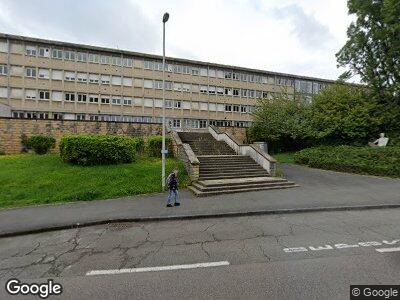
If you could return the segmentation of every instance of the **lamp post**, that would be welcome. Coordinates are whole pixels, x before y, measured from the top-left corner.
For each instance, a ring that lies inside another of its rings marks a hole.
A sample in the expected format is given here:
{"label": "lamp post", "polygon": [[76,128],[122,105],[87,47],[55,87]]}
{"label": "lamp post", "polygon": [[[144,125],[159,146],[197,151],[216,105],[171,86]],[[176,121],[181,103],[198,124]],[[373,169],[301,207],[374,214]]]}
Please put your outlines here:
{"label": "lamp post", "polygon": [[165,121],[165,24],[168,20],[170,15],[166,12],[163,16],[163,61],[162,82],[163,86],[162,93],[163,100],[162,115],[163,113],[162,120],[162,189],[164,192],[166,183],[165,181],[166,161],[166,145],[165,141],[166,137],[165,138],[166,133],[165,126],[166,126]]}

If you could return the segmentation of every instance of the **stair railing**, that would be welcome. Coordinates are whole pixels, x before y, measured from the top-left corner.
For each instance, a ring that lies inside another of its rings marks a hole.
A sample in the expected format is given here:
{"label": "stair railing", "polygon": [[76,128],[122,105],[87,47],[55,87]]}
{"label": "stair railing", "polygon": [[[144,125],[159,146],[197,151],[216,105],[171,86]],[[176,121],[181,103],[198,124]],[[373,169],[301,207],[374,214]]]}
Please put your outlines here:
{"label": "stair railing", "polygon": [[199,179],[199,171],[200,163],[197,157],[191,148],[189,144],[183,143],[178,134],[175,130],[171,130],[170,132],[172,139],[173,150],[176,157],[184,163],[184,166],[191,180],[195,181]]}
{"label": "stair railing", "polygon": [[276,165],[277,161],[271,156],[267,153],[263,151],[260,147],[254,144],[242,144],[237,141],[233,136],[226,132],[220,132],[215,126],[211,125],[208,128],[211,135],[218,141],[223,141],[227,143],[238,155],[242,155],[249,156],[255,160],[260,166],[267,170],[270,175],[275,176],[276,172]]}

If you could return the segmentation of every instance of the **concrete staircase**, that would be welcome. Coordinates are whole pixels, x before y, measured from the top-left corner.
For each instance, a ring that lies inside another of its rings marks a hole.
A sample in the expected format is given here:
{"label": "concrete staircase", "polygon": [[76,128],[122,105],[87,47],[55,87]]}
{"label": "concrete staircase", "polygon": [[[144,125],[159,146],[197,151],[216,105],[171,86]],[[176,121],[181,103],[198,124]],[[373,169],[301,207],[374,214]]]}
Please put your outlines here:
{"label": "concrete staircase", "polygon": [[205,196],[221,194],[274,189],[288,188],[298,186],[291,182],[281,177],[271,177],[269,173],[252,159],[248,156],[237,155],[233,149],[228,146],[225,142],[215,140],[210,133],[188,132],[179,132],[179,136],[183,143],[188,143],[196,155],[200,163],[199,174],[199,180],[194,182],[188,187],[196,196]]}

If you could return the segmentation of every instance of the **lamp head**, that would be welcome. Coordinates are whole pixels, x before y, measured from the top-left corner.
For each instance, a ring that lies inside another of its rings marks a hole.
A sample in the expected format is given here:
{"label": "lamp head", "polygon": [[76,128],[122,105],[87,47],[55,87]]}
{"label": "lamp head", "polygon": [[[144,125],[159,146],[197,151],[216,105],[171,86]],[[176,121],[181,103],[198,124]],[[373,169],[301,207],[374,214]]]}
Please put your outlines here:
{"label": "lamp head", "polygon": [[168,21],[169,17],[169,13],[166,12],[163,16],[163,23],[166,23]]}

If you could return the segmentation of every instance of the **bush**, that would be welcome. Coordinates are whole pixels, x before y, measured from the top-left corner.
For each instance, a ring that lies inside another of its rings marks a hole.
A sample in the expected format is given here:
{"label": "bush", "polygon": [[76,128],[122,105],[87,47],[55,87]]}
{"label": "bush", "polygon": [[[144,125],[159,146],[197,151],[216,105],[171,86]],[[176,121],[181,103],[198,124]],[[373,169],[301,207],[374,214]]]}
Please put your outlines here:
{"label": "bush", "polygon": [[144,153],[145,143],[143,138],[139,137],[133,137],[134,145],[135,149],[135,153],[139,154],[143,154]]}
{"label": "bush", "polygon": [[[146,151],[148,156],[159,157],[161,156],[162,144],[162,136],[152,136],[147,139],[146,147]],[[172,147],[172,142],[170,137],[166,137],[166,147],[168,150],[169,156],[173,156]]]}
{"label": "bush", "polygon": [[323,146],[301,150],[294,155],[295,162],[301,164],[317,168],[339,171],[374,175],[381,176],[400,177],[400,147],[393,147],[375,148],[365,147],[343,146]]}
{"label": "bush", "polygon": [[268,143],[269,152],[273,153],[297,150],[302,149],[310,145],[311,138],[313,134],[311,130],[309,114],[310,110],[308,105],[300,104],[292,99],[294,97],[286,94],[278,94],[271,99],[259,99],[258,106],[254,114],[254,123],[248,130],[248,134],[250,141],[264,141]]}
{"label": "bush", "polygon": [[55,145],[56,141],[54,137],[41,135],[34,135],[27,139],[25,142],[27,149],[32,149],[36,154],[40,154],[40,155],[48,153],[50,149],[55,147]]}
{"label": "bush", "polygon": [[60,154],[62,161],[74,164],[87,166],[90,165],[100,165],[124,163],[129,163],[135,160],[135,151],[140,143],[138,140],[130,137],[115,136],[87,135],[75,135],[73,136],[65,136],[61,139],[60,146]]}

